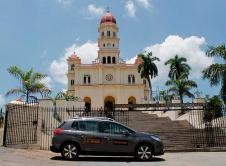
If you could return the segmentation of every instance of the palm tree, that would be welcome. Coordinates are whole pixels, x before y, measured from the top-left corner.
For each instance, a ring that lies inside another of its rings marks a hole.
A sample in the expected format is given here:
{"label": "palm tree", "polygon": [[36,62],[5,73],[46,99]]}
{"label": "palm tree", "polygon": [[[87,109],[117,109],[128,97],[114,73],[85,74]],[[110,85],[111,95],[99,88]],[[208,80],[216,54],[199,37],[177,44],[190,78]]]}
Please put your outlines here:
{"label": "palm tree", "polygon": [[187,61],[187,59],[183,57],[179,57],[177,54],[174,58],[172,58],[165,62],[165,65],[170,65],[170,70],[168,76],[169,78],[174,79],[178,79],[182,74],[186,74],[188,76],[190,72],[189,71],[191,70],[190,66],[186,63]]}
{"label": "palm tree", "polygon": [[151,98],[152,96],[152,90],[151,79],[157,76],[158,74],[158,69],[155,63],[155,61],[160,61],[160,59],[156,57],[154,57],[152,56],[152,52],[147,52],[149,53],[145,54],[142,53],[137,56],[140,57],[142,59],[142,63],[138,65],[138,71],[143,79],[147,79],[149,85],[150,93]]}
{"label": "palm tree", "polygon": [[168,103],[172,100],[173,96],[173,94],[169,94],[169,91],[167,90],[162,90],[164,91],[160,91],[160,99],[166,101],[164,102]]}
{"label": "palm tree", "polygon": [[224,102],[225,105],[226,103],[226,48],[224,44],[214,47],[212,46],[210,46],[207,51],[206,55],[209,57],[219,57],[223,59],[224,63],[220,64],[221,63],[216,63],[211,65],[205,69],[203,71],[203,79],[209,79],[211,87],[212,86],[216,86],[220,84],[221,84],[221,88],[220,93],[222,98]]}
{"label": "palm tree", "polygon": [[179,96],[181,103],[183,103],[183,98],[184,96],[188,96],[190,98],[195,96],[189,91],[193,88],[196,88],[197,86],[196,82],[191,80],[189,80],[187,79],[187,75],[185,74],[183,75],[181,75],[178,79],[174,80],[174,79],[169,80],[166,82],[166,86],[170,86],[169,91],[170,92]]}
{"label": "palm tree", "polygon": [[21,87],[19,87],[9,90],[6,94],[6,96],[13,95],[21,95],[21,97],[25,97],[26,98],[26,102],[30,102],[29,101],[30,98],[34,98],[36,97],[32,96],[33,94],[38,93],[43,89],[47,89],[47,88],[44,83],[41,83],[41,80],[47,76],[47,75],[37,72],[34,72],[33,68],[32,68],[28,71],[27,72],[15,66],[12,66],[8,68],[8,72],[13,76],[20,81],[21,85]]}

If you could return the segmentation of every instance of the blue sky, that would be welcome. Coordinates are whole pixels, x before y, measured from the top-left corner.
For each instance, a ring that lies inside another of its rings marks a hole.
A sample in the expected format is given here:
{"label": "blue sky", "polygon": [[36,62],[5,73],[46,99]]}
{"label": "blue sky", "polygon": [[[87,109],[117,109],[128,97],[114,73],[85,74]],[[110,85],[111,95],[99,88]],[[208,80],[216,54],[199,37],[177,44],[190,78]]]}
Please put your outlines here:
{"label": "blue sky", "polygon": [[[194,68],[190,77],[196,80],[199,86],[198,90],[211,94],[218,94],[220,87],[210,88],[207,80],[204,81],[200,79],[200,71],[206,66],[214,62],[214,59],[209,59],[203,56],[207,45],[215,45],[225,43],[226,25],[225,19],[226,15],[225,7],[226,5],[226,0],[124,0],[111,1],[103,0],[19,0],[0,0],[0,72],[1,76],[0,89],[0,104],[14,98],[5,98],[4,95],[8,89],[18,86],[18,82],[8,74],[6,69],[13,64],[26,70],[33,66],[38,71],[45,73],[49,75],[47,82],[55,92],[59,91],[66,88],[65,81],[59,80],[65,72],[65,59],[71,52],[75,51],[83,59],[84,63],[90,63],[90,59],[95,58],[96,54],[96,43],[98,35],[97,29],[102,15],[108,5],[112,14],[117,18],[117,23],[120,29],[120,43],[121,57],[133,61],[134,56],[139,52],[145,49],[150,50],[163,61],[177,53],[184,56],[189,60],[189,64]],[[158,79],[153,81],[154,87],[165,88],[163,83],[167,78],[166,72],[167,68],[159,64],[160,75]]]}

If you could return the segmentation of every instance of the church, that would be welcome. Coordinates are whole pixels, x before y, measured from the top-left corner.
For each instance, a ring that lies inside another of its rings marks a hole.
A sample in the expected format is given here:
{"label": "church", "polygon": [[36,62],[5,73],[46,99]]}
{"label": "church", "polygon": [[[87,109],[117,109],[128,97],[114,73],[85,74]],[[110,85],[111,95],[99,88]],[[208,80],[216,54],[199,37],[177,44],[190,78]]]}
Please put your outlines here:
{"label": "church", "polygon": [[126,64],[126,62],[120,58],[120,54],[119,43],[120,39],[118,34],[119,30],[115,17],[108,11],[102,16],[98,29],[99,34],[98,41],[98,45],[99,49],[97,58],[93,60],[92,64],[82,64],[79,55],[73,54],[67,59],[68,65],[68,71],[67,75],[68,81],[68,92],[83,99],[86,107],[91,108],[95,107],[110,108],[114,106],[114,104],[141,104],[149,98],[149,91],[148,86],[146,80],[141,78],[137,70],[139,64],[142,62],[140,58],[136,59],[134,64]]}

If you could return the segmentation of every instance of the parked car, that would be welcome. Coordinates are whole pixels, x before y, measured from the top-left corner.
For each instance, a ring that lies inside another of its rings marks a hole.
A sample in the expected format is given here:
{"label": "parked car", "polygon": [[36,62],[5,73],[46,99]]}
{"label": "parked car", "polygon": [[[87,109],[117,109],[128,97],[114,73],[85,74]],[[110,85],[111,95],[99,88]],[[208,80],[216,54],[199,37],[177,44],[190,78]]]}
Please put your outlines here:
{"label": "parked car", "polygon": [[164,148],[163,144],[157,136],[151,134],[138,132],[123,125],[109,118],[96,117],[90,118],[84,117],[86,118],[73,118],[63,122],[54,132],[54,135],[52,139],[52,145],[50,148],[52,152],[60,153],[64,159],[75,160],[80,154],[87,155],[115,155],[119,156],[124,155],[128,156],[129,155],[135,156],[137,159],[145,161],[150,159],[154,156],[163,155],[164,153]]}

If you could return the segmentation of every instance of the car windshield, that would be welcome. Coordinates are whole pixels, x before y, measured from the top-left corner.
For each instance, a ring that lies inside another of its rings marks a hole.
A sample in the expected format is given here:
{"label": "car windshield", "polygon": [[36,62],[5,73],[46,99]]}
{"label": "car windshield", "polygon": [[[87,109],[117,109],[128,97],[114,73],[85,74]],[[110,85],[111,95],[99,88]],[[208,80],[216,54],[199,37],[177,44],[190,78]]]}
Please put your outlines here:
{"label": "car windshield", "polygon": [[99,132],[104,133],[120,134],[124,133],[125,132],[129,133],[133,133],[133,131],[119,124],[110,122],[101,122],[99,125]]}

